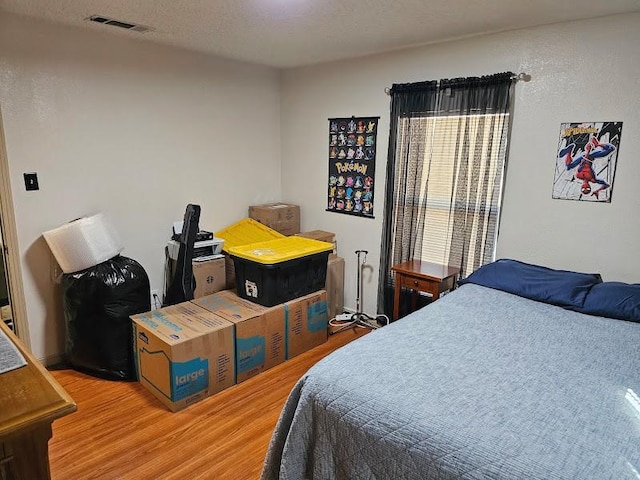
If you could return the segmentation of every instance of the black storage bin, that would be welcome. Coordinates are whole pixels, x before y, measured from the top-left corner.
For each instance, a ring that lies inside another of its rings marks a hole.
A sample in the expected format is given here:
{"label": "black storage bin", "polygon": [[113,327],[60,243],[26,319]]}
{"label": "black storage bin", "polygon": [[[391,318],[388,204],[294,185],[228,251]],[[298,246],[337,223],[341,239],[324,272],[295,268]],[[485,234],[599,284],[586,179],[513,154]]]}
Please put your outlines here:
{"label": "black storage bin", "polygon": [[132,324],[129,316],[151,310],[149,279],[143,267],[134,260],[120,255],[83,271],[62,275],[63,303],[66,325],[66,335],[65,354],[68,365],[79,371],[103,378],[114,380],[136,380],[132,341]]}
{"label": "black storage bin", "polygon": [[274,306],[317,291],[325,289],[328,257],[331,251],[327,251],[270,265],[263,264],[231,255],[234,262],[237,295],[241,297],[264,306]]}

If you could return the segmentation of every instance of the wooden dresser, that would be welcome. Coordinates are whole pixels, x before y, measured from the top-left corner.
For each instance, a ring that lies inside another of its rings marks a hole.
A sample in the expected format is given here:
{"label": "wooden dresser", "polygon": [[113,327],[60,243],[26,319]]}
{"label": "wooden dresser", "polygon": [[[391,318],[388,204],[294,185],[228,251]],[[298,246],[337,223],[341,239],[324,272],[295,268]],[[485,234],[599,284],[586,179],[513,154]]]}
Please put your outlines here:
{"label": "wooden dresser", "polygon": [[31,480],[50,479],[48,454],[48,442],[52,435],[52,423],[55,419],[76,411],[76,405],[74,401],[4,323],[0,321],[0,328],[17,347],[26,360],[27,365],[0,375],[0,479]]}

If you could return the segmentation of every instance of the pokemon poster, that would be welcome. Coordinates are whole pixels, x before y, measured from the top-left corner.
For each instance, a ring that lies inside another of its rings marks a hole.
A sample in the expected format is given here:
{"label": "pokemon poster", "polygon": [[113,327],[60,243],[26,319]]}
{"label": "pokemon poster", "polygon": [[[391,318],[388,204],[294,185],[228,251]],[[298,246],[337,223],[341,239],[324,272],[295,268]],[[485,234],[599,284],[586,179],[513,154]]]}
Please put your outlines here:
{"label": "pokemon poster", "polygon": [[583,122],[581,123],[565,123],[561,124],[559,141],[556,158],[555,174],[552,198],[557,199],[563,199],[610,203],[612,194],[622,127],[622,122]]}
{"label": "pokemon poster", "polygon": [[327,211],[374,218],[373,204],[377,131],[379,117],[352,117],[348,118],[329,118],[329,171]]}

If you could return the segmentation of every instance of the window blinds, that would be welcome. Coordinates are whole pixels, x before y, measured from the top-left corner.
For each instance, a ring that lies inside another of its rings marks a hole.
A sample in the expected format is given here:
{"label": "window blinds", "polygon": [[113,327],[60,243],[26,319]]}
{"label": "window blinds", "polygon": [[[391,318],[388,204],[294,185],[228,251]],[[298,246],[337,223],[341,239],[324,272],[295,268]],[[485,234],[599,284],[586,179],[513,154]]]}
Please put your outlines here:
{"label": "window blinds", "polygon": [[[467,272],[461,272],[465,277],[476,267],[494,259],[501,196],[502,180],[506,154],[508,114],[484,114],[479,115],[412,117],[400,119],[398,144],[400,157],[422,157],[422,173],[416,180],[419,184],[417,197],[407,202],[419,211],[418,216],[424,216],[422,241],[414,255],[422,260],[442,264],[459,264],[459,256],[466,255]],[[463,239],[471,237],[471,241],[466,245],[462,245]],[[454,235],[462,229],[466,235]],[[410,139],[406,136],[423,137]],[[404,213],[397,210],[396,215]]]}

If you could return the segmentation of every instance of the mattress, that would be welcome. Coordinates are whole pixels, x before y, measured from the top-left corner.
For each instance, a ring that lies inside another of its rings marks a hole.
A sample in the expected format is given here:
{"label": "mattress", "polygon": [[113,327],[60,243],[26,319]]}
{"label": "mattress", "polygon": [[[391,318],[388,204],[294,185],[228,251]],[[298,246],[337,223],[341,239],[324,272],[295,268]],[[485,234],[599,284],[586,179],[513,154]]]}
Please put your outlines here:
{"label": "mattress", "polygon": [[474,284],[467,284],[417,312],[342,347],[311,368],[297,383],[287,401],[273,435],[261,479],[568,479],[640,479],[640,324],[582,314]]}

